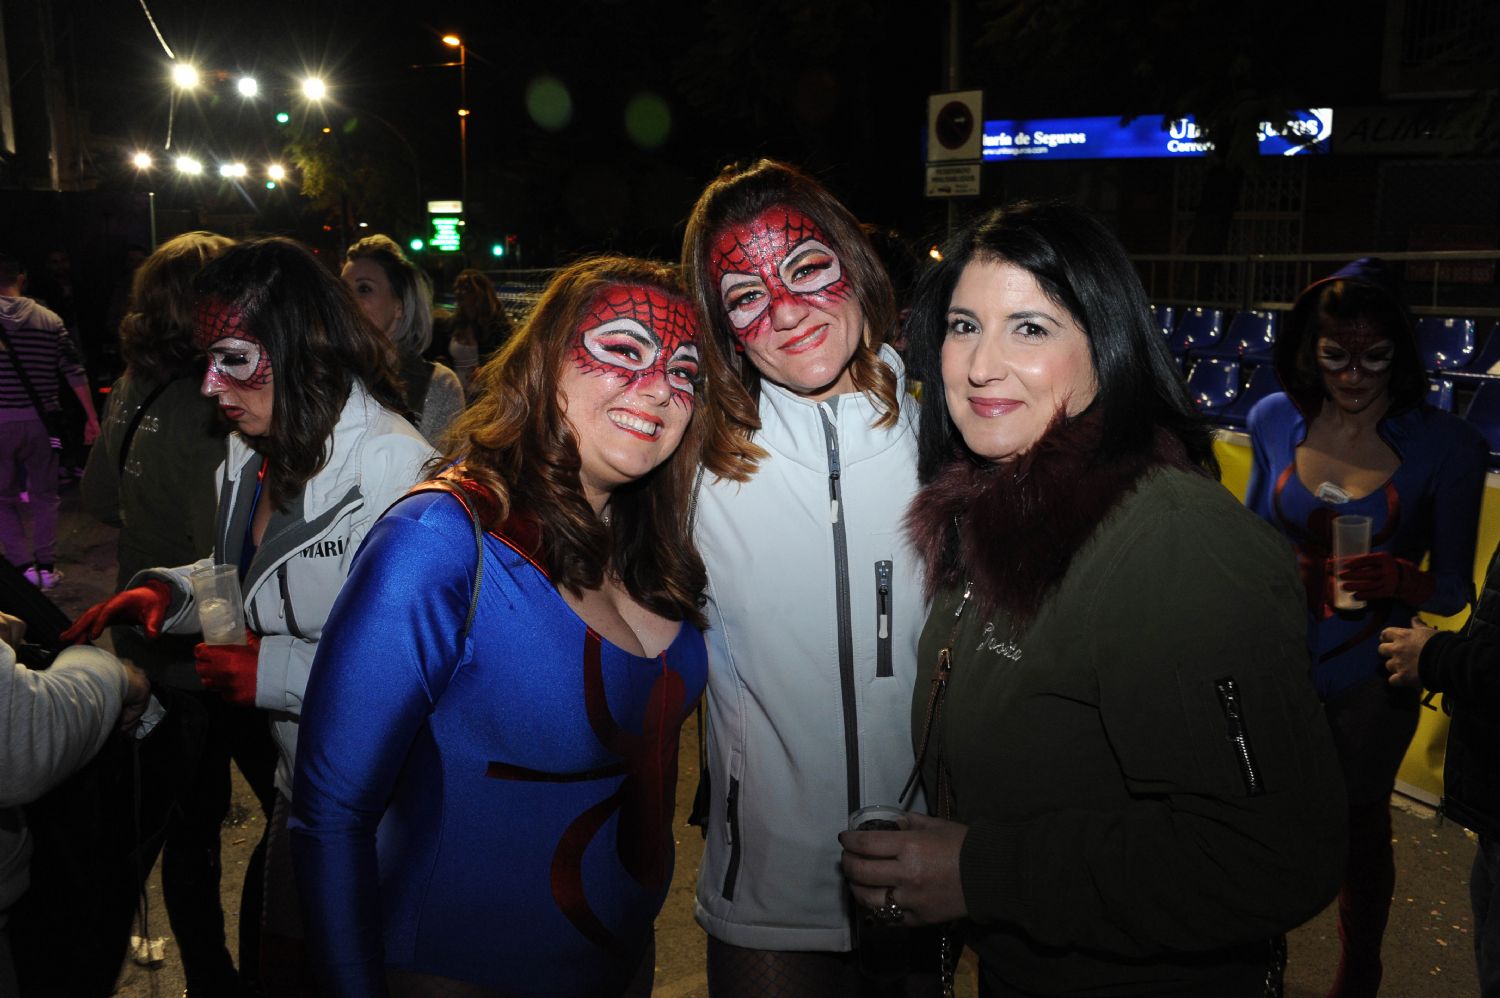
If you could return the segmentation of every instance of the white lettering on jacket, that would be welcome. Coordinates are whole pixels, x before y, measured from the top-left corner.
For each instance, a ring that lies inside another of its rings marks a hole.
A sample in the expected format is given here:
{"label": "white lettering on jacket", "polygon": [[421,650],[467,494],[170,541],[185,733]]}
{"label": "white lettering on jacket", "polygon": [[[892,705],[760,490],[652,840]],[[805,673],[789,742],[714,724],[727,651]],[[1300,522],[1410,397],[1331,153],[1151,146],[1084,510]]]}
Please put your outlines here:
{"label": "white lettering on jacket", "polygon": [[1019,661],[1022,657],[1022,649],[1011,641],[998,641],[994,635],[994,622],[986,622],[983,632],[983,638],[975,650],[982,651],[987,650],[1014,661]]}

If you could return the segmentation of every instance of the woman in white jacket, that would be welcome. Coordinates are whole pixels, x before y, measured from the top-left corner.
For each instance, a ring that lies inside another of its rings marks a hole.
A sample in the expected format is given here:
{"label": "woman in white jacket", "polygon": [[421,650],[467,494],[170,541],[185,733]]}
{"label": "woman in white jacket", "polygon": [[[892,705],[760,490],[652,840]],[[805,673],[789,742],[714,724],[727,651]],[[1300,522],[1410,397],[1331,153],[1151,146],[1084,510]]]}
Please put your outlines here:
{"label": "woman in white jacket", "polygon": [[233,702],[266,709],[281,756],[276,777],[278,797],[270,833],[261,960],[262,983],[279,995],[310,986],[299,942],[303,936],[285,832],[302,695],[324,623],[362,538],[383,511],[421,477],[422,466],[436,454],[403,416],[391,342],[372,327],[346,287],[300,244],[272,237],[235,245],[198,275],[193,335],[209,359],[202,390],[235,426],[219,473],[214,552],[196,565],[142,571],[131,582],[131,587],[86,612],[66,637],[96,637],[110,624],[137,623],[150,635],[199,630],[189,574],[201,564],[238,565],[248,627],[244,645],[197,645],[196,666],[203,683]]}
{"label": "woman in white jacket", "polygon": [[763,160],[747,169],[726,171],[703,191],[688,222],[682,257],[688,281],[708,320],[717,348],[736,354],[742,379],[759,406],[755,442],[768,453],[748,484],[705,480],[697,496],[696,535],[709,575],[708,807],[705,852],[697,890],[696,918],[708,933],[708,983],[714,997],[806,994],[859,995],[865,984],[855,955],[855,917],[839,873],[838,834],[862,805],[896,803],[913,764],[909,714],[916,673],[916,642],[925,614],[917,563],[902,534],[901,519],[916,488],[916,404],[906,393],[902,361],[885,342],[896,332],[896,310],[888,277],[852,215],[816,181],[786,164]]}

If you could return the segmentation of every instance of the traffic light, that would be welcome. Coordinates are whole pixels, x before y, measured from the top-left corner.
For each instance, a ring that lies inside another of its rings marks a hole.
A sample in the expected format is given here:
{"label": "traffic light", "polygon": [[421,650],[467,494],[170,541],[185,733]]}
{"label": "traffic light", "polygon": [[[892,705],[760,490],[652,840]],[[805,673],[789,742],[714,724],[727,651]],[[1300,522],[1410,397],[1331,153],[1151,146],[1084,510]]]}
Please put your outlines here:
{"label": "traffic light", "polygon": [[408,244],[410,249],[414,252],[421,252],[425,247],[425,241],[419,237],[413,237]]}
{"label": "traffic light", "polygon": [[513,264],[519,261],[520,251],[519,236],[515,234],[507,234],[505,238],[505,255],[511,260]]}
{"label": "traffic light", "polygon": [[291,117],[289,113],[283,110],[278,112],[275,116],[275,120],[278,125],[285,125],[289,124]]}
{"label": "traffic light", "polygon": [[502,241],[492,244],[491,251],[492,256],[496,258],[503,258],[506,254],[506,246]]}

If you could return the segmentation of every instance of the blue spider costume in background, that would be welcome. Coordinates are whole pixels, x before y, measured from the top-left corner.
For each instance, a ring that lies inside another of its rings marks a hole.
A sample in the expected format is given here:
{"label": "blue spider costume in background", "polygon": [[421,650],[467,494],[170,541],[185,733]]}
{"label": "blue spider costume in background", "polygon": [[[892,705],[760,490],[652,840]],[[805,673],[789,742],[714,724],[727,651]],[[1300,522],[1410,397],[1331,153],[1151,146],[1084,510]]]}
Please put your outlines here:
{"label": "blue spider costume in background", "polygon": [[608,995],[624,989],[650,950],[652,925],[670,884],[674,852],[671,830],[680,728],[706,685],[706,656],[702,634],[688,622],[658,658],[639,658],[605,642],[570,609],[534,558],[538,527],[517,515],[484,539],[484,576],[469,640],[458,643],[473,590],[474,538],[468,514],[453,497],[429,491],[402,499],[377,523],[360,551],[326,628],[306,698],[294,796],[293,843],[313,951],[339,995],[384,995],[386,968],[461,980],[517,995]]}
{"label": "blue spider costume in background", "polygon": [[[1407,625],[1418,609],[1448,616],[1460,612],[1472,598],[1475,540],[1485,473],[1486,449],[1477,431],[1453,415],[1423,405],[1384,417],[1378,429],[1401,463],[1384,487],[1358,499],[1336,505],[1316,497],[1295,473],[1295,451],[1307,435],[1307,422],[1289,397],[1278,393],[1260,402],[1251,414],[1250,429],[1255,456],[1245,503],[1290,539],[1305,562],[1304,574],[1309,580],[1310,641],[1314,684],[1325,702],[1360,682],[1387,677],[1376,649],[1381,628]],[[1336,611],[1322,595],[1328,591],[1324,562],[1331,554],[1332,518],[1348,513],[1371,516],[1371,551],[1386,551],[1418,565],[1430,550],[1435,586],[1431,598],[1418,608],[1394,600],[1376,601],[1364,610]]]}

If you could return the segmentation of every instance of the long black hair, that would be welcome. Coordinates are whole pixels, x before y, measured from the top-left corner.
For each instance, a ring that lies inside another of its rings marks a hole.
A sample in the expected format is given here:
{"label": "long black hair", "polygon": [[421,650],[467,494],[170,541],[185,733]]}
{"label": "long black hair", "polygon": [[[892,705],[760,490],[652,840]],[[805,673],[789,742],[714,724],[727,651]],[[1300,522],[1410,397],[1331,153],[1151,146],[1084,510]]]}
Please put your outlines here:
{"label": "long black hair", "polygon": [[970,262],[997,261],[1013,264],[1031,273],[1047,296],[1070,314],[1087,336],[1098,392],[1085,412],[1099,414],[1098,458],[1108,461],[1151,452],[1159,428],[1179,439],[1190,461],[1218,477],[1210,428],[1194,409],[1176,364],[1151,320],[1146,293],[1118,238],[1093,216],[1063,201],[1017,203],[980,215],[954,234],[942,249],[942,260],[928,269],[918,283],[907,326],[909,363],[924,385],[919,441],[919,479],[926,483],[966,448],[948,414],[941,376],[941,352],[947,328],[947,312],[959,277]]}

